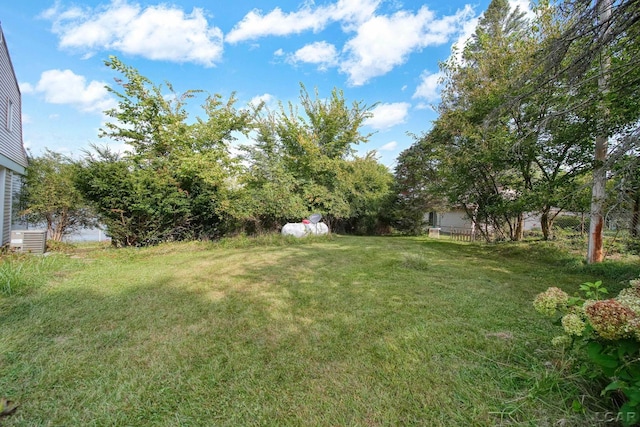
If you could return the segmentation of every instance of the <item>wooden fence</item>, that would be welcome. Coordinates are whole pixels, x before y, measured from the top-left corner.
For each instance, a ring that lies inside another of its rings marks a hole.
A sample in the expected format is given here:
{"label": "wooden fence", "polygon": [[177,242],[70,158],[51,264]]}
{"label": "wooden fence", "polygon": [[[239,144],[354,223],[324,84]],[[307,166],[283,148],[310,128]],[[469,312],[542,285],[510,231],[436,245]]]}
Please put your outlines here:
{"label": "wooden fence", "polygon": [[450,238],[457,241],[466,241],[470,242],[475,240],[476,237],[474,231],[471,229],[465,229],[451,228],[449,232]]}

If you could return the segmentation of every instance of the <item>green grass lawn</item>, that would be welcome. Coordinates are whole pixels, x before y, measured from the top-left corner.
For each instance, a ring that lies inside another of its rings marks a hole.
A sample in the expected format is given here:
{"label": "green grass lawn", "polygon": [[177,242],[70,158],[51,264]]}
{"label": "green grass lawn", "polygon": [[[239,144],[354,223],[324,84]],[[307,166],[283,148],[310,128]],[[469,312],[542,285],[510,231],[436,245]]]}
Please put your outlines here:
{"label": "green grass lawn", "polygon": [[157,425],[161,426],[262,425],[276,426],[513,425],[595,425],[606,410],[595,398],[599,391],[572,374],[563,355],[548,342],[560,331],[533,310],[532,299],[549,286],[559,286],[573,293],[581,282],[603,279],[606,285],[614,288],[640,272],[637,264],[592,268],[544,243],[485,245],[416,238],[338,237],[292,242],[274,238],[267,243],[238,242],[173,244],[144,249],[85,248],[72,257],[51,262],[51,279],[0,297],[0,394],[21,405],[14,415],[1,419],[5,426],[120,426]]}

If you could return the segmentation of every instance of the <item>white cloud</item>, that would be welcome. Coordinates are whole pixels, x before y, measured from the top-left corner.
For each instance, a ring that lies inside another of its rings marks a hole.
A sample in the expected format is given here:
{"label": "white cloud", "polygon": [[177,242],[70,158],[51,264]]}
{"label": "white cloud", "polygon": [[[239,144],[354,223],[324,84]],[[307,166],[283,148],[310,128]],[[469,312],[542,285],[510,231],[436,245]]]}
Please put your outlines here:
{"label": "white cloud", "polygon": [[127,54],[140,56],[154,60],[165,60],[177,62],[192,62],[211,67],[221,57],[223,49],[223,35],[219,28],[209,26],[202,9],[194,8],[189,15],[177,7],[163,4],[143,8],[137,3],[130,4],[127,0],[113,0],[109,5],[83,9],[77,8],[61,9],[58,3],[44,13],[43,17],[52,21],[52,31],[60,37],[60,48],[76,49],[90,56],[97,50],[118,50]]}
{"label": "white cloud", "polygon": [[[251,10],[227,35],[225,40],[230,43],[236,43],[268,36],[284,36],[308,31],[319,32],[332,23],[339,22],[344,33],[355,33],[346,43],[341,50],[325,42],[318,42],[308,45],[288,56],[288,63],[305,62],[319,64],[322,70],[332,66],[338,66],[340,71],[348,75],[348,83],[355,86],[363,85],[373,78],[387,73],[395,67],[404,63],[410,54],[428,46],[439,45],[449,42],[467,27],[467,22],[473,19],[473,8],[468,5],[453,15],[438,18],[428,7],[423,6],[416,12],[401,10],[391,15],[375,15],[382,0],[338,0],[337,2],[315,7],[314,2],[306,2],[298,11],[286,12],[278,7],[266,13],[258,9]],[[274,55],[282,56],[283,52],[279,49]]]}
{"label": "white cloud", "polygon": [[320,41],[309,44],[303,47],[288,57],[289,62],[294,63],[302,62],[315,64],[319,65],[319,70],[326,70],[327,68],[336,64],[338,54],[335,46],[324,41]]}
{"label": "white cloud", "polygon": [[440,97],[440,81],[442,77],[443,77],[441,73],[429,73],[428,71],[424,71],[421,75],[421,82],[416,89],[416,90],[411,98],[418,99],[423,99],[429,102],[437,101]]}
{"label": "white cloud", "polygon": [[373,116],[366,120],[365,125],[371,126],[373,128],[379,130],[387,129],[399,124],[404,123],[408,114],[409,109],[411,105],[408,103],[403,102],[401,103],[387,103],[381,104],[374,108],[372,111]]}
{"label": "white cloud", "polygon": [[35,89],[34,88],[30,83],[24,82],[19,82],[19,86],[21,94],[29,94],[33,93]]}
{"label": "white cloud", "polygon": [[262,103],[266,105],[274,101],[275,98],[271,94],[267,93],[253,97],[249,102],[249,105],[256,107]]}
{"label": "white cloud", "polygon": [[435,105],[424,102],[418,102],[420,103],[416,104],[414,108],[417,110],[430,110],[436,112],[438,112],[437,106]]}
{"label": "white cloud", "polygon": [[259,9],[252,10],[227,34],[226,41],[230,43],[237,43],[242,41],[251,40],[267,36],[282,36],[301,33],[305,31],[312,31],[317,32],[323,29],[331,22],[341,22],[346,30],[350,30],[373,14],[382,0],[340,0],[336,3],[314,8],[308,2],[298,11],[286,13],[278,7],[265,14]]}
{"label": "white cloud", "polygon": [[535,14],[531,8],[531,2],[528,0],[509,0],[508,2],[511,9],[514,10],[518,7],[520,11],[525,13],[525,18],[530,19],[535,18]]}
{"label": "white cloud", "polygon": [[339,0],[332,8],[331,13],[332,19],[342,22],[342,26],[345,31],[355,31],[359,25],[371,18],[375,13],[378,7],[383,2],[380,0]]}
{"label": "white cloud", "polygon": [[379,148],[379,151],[391,151],[395,150],[398,144],[397,141],[392,141],[388,143]]}
{"label": "white cloud", "polygon": [[270,35],[281,36],[300,33],[309,30],[318,31],[325,27],[329,17],[313,10],[308,6],[296,12],[284,13],[280,8],[276,8],[264,16],[261,10],[255,9],[249,12],[226,36],[226,41],[230,43],[235,43],[247,40],[252,40]]}
{"label": "white cloud", "polygon": [[284,56],[285,53],[284,52],[282,48],[279,49],[274,52],[275,57],[276,56]]}
{"label": "white cloud", "polygon": [[49,70],[42,73],[39,81],[34,89],[35,93],[39,93],[43,94],[46,102],[54,104],[65,104],[73,106],[81,111],[88,112],[100,112],[115,106],[115,102],[105,87],[106,83],[97,81],[87,82],[85,77],[74,73],[70,70]]}
{"label": "white cloud", "polygon": [[420,50],[428,46],[444,44],[463,27],[473,14],[472,8],[467,6],[453,15],[437,19],[432,11],[424,6],[415,14],[405,11],[400,11],[390,16],[374,16],[358,27],[356,36],[347,42],[344,49],[348,57],[340,66],[341,71],[349,75],[349,83],[355,86],[366,84],[370,79],[387,73],[395,67],[405,62],[410,53]]}

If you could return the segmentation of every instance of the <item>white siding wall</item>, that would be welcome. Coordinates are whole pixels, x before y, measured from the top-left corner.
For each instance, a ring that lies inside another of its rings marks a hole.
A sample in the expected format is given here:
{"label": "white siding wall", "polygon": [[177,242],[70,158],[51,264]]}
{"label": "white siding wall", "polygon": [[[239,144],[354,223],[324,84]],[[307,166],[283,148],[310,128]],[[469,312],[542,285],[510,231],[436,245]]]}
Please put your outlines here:
{"label": "white siding wall", "polygon": [[451,211],[437,214],[437,226],[440,227],[442,232],[448,232],[452,229],[461,229],[470,230],[473,228],[473,224],[471,220],[468,216],[465,211],[461,210],[453,210]]}
{"label": "white siding wall", "polygon": [[[473,228],[473,223],[463,210],[452,210],[447,212],[437,214],[436,227],[440,227],[442,232],[449,232],[452,228],[459,229],[465,229],[469,230]],[[523,226],[525,231],[530,231],[534,229],[540,229],[540,214],[536,213],[524,213],[524,222]],[[425,221],[429,216],[425,215]]]}

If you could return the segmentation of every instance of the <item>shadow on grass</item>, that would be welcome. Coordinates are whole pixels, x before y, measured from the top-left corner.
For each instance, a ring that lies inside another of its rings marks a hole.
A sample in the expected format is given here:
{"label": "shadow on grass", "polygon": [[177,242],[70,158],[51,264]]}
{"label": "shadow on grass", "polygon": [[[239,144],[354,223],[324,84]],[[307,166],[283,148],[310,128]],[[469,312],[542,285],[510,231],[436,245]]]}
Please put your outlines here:
{"label": "shadow on grass", "polygon": [[552,242],[539,241],[517,242],[504,242],[492,244],[479,243],[469,244],[461,244],[453,242],[429,240],[424,244],[450,254],[461,254],[472,257],[486,259],[490,261],[513,262],[520,263],[524,262],[544,268],[553,267],[562,271],[592,276],[592,281],[603,280],[612,288],[622,288],[628,285],[629,280],[640,277],[640,259],[636,262],[609,260],[595,264],[587,264],[584,257],[572,254]]}
{"label": "shadow on grass", "polygon": [[0,389],[22,405],[17,414],[6,421],[8,425],[141,425],[237,425],[260,424],[285,425],[494,425],[508,422],[552,423],[567,416],[566,397],[578,394],[575,384],[565,384],[543,365],[548,354],[543,347],[552,335],[552,328],[542,325],[531,307],[532,295],[559,281],[572,282],[577,276],[549,266],[544,258],[529,257],[523,260],[512,253],[496,257],[494,247],[415,239],[338,237],[288,246],[217,247],[176,255],[162,247],[118,256],[116,269],[95,264],[96,271],[86,271],[57,286],[0,303],[3,352],[0,356]]}
{"label": "shadow on grass", "polygon": [[167,273],[161,280],[108,292],[83,288],[68,288],[2,303],[0,323],[3,349],[0,359],[0,390],[21,405],[17,413],[4,421],[3,425],[175,425],[250,424],[260,419],[296,420],[296,416],[286,404],[304,404],[286,395],[286,391],[304,394],[304,390],[296,390],[295,379],[305,375],[304,355],[293,352],[283,361],[281,341],[294,341],[286,330],[273,331],[265,305],[248,299],[240,292],[210,293],[203,289],[191,291],[173,286],[179,279]]}
{"label": "shadow on grass", "polygon": [[[580,268],[574,268],[574,258],[542,247],[530,252],[523,248],[415,239],[366,238],[363,244],[351,237],[330,244],[299,246],[283,253],[277,265],[249,265],[238,276],[247,281],[263,280],[280,288],[287,297],[290,317],[305,316],[319,319],[328,314],[334,322],[333,330],[348,330],[348,342],[360,350],[359,357],[384,372],[370,354],[382,354],[399,367],[403,357],[387,350],[407,345],[406,336],[413,339],[408,347],[421,355],[420,361],[439,361],[443,364],[429,363],[425,380],[432,383],[429,392],[449,402],[453,394],[457,397],[458,422],[483,425],[514,422],[553,423],[561,419],[568,425],[598,425],[597,420],[584,418],[571,412],[572,398],[582,396],[586,407],[602,409],[595,390],[579,378],[567,382],[566,372],[550,370],[547,364],[565,363],[561,360],[548,361],[549,340],[556,334],[530,306],[534,296],[548,287],[564,283],[568,289],[573,290],[588,278]],[[445,406],[433,411],[435,419],[455,420],[451,407]],[[403,379],[410,392],[415,393],[410,381]],[[439,375],[446,379],[446,385],[435,379]],[[299,313],[294,307],[306,307]],[[518,403],[505,405],[505,400]]]}

